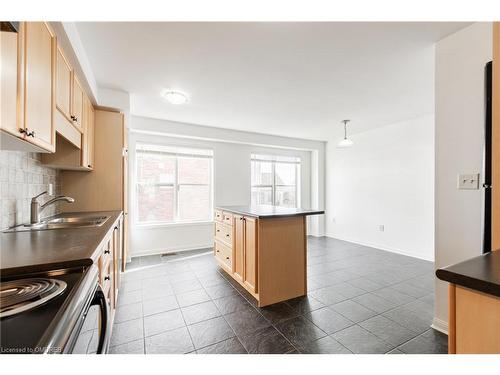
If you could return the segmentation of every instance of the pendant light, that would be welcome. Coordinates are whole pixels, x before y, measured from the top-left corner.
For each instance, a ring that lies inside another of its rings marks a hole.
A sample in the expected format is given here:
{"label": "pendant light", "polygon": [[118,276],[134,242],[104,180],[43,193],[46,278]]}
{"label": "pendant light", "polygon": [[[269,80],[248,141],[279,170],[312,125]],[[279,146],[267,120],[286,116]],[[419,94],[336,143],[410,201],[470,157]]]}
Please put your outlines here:
{"label": "pendant light", "polygon": [[337,145],[338,148],[344,148],[352,146],[354,144],[353,141],[347,138],[347,123],[351,121],[349,120],[342,120],[342,122],[344,126],[344,139],[340,141]]}

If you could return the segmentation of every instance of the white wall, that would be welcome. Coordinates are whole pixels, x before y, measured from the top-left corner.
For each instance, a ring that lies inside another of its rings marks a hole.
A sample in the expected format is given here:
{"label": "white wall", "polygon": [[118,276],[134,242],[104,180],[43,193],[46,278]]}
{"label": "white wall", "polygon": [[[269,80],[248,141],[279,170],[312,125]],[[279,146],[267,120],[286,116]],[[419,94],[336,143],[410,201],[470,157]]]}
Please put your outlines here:
{"label": "white wall", "polygon": [[[133,194],[135,181],[135,142],[142,141],[157,143],[206,147],[214,150],[214,172],[215,206],[250,204],[250,155],[255,152],[301,156],[301,207],[323,208],[324,197],[323,174],[321,171],[324,167],[324,142],[318,142],[220,129],[133,116],[131,120],[131,130],[129,144],[130,155],[131,227],[131,256],[200,248],[213,246],[213,224],[209,222],[185,225],[140,226],[135,224],[136,213]],[[318,224],[323,220],[316,220],[309,223],[310,234],[321,235],[322,227]]]}
{"label": "white wall", "polygon": [[[354,144],[351,148],[340,149],[336,147],[337,139],[327,143],[327,176],[326,231],[329,236],[433,261],[434,250],[434,115],[427,115],[418,118],[389,125],[365,132],[353,135]],[[381,224],[386,228],[383,232],[378,228]]]}
{"label": "white wall", "polygon": [[[484,124],[484,65],[492,59],[492,23],[476,23],[439,41],[436,46],[436,74],[435,78],[436,124],[436,200],[435,213],[436,225],[435,266],[439,268],[479,255],[481,251],[482,190],[457,190],[457,173],[478,173],[482,171]],[[436,279],[436,299],[434,324],[438,329],[447,330],[448,309],[447,304],[447,284]]]}

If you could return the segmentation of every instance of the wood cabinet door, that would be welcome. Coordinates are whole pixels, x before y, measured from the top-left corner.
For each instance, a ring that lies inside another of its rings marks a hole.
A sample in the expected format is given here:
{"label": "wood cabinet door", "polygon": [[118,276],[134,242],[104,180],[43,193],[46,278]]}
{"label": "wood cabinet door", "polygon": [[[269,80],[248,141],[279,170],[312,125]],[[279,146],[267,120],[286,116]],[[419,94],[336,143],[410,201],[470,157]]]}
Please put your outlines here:
{"label": "wood cabinet door", "polygon": [[73,74],[73,86],[72,109],[72,119],[73,123],[78,129],[82,131],[84,106],[84,92],[75,74]]}
{"label": "wood cabinet door", "polygon": [[94,168],[94,112],[93,106],[89,99],[88,106],[87,137],[88,138],[87,143],[87,162],[88,162],[87,166],[90,170]]}
{"label": "wood cabinet door", "polygon": [[71,96],[72,74],[72,69],[65,57],[61,49],[57,47],[57,58],[56,91],[56,106],[59,111],[71,122]]}
{"label": "wood cabinet door", "polygon": [[20,132],[21,120],[18,116],[17,97],[18,99],[18,80],[19,78],[18,71],[20,47],[20,34],[9,32],[0,32],[0,86],[1,93],[0,98],[1,102],[0,111],[1,115],[0,128],[17,137],[23,138],[25,136]]}
{"label": "wood cabinet door", "polygon": [[81,167],[88,169],[93,169],[93,147],[94,135],[93,110],[92,105],[89,99],[84,95],[84,106],[82,128],[83,132],[82,136],[81,159]]}
{"label": "wood cabinet door", "polygon": [[24,49],[25,53],[24,72],[24,116],[24,127],[26,131],[26,140],[35,144],[51,152],[55,151],[55,129],[53,120],[55,105],[55,77],[56,39],[54,34],[48,25],[44,22],[27,22],[25,26],[25,42]]}
{"label": "wood cabinet door", "polygon": [[113,262],[113,275],[114,277],[113,290],[115,301],[118,296],[118,292],[120,284],[120,276],[121,265],[120,263],[122,251],[122,238],[121,221],[120,219],[113,232],[113,241],[114,247]]}
{"label": "wood cabinet door", "polygon": [[234,215],[234,235],[233,244],[234,248],[233,261],[233,268],[234,276],[243,282],[244,268],[244,256],[245,236],[245,232],[244,217],[240,215]]}
{"label": "wood cabinet door", "polygon": [[244,250],[244,281],[245,285],[251,289],[255,293],[257,293],[257,221],[255,218],[245,217],[244,220],[245,227],[244,230],[245,243]]}

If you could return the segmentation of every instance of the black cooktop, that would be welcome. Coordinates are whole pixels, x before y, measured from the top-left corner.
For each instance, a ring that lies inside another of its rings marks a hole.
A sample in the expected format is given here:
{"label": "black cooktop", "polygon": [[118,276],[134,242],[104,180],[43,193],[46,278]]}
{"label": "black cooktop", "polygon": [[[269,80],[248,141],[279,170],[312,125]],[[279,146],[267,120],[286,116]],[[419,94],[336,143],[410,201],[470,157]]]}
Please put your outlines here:
{"label": "black cooktop", "polygon": [[[53,298],[45,303],[30,310],[6,317],[0,319],[0,354],[21,354],[40,353],[45,352],[45,348],[39,346],[40,341],[51,325],[57,318],[71,298],[72,292],[83,278],[84,272],[80,267],[79,269],[61,271],[32,275],[23,275],[13,278],[9,278],[9,281],[33,277],[45,277],[64,281],[67,285],[65,290],[59,295]],[[57,352],[59,348],[52,348],[52,352]]]}

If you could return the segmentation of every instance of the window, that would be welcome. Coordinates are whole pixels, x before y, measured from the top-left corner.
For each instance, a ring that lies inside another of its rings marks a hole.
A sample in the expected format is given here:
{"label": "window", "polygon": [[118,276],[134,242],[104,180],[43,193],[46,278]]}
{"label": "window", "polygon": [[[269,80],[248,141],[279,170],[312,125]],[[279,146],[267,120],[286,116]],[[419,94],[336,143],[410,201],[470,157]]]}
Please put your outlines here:
{"label": "window", "polygon": [[260,205],[264,204],[288,207],[300,207],[300,157],[278,156],[251,154],[251,203],[254,205]]}
{"label": "window", "polygon": [[212,176],[213,154],[212,150],[145,144],[138,143],[136,147],[136,189],[137,219],[138,223],[172,223],[211,220],[212,216]]}

